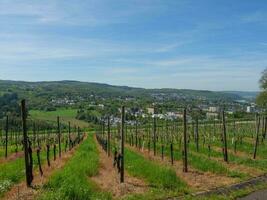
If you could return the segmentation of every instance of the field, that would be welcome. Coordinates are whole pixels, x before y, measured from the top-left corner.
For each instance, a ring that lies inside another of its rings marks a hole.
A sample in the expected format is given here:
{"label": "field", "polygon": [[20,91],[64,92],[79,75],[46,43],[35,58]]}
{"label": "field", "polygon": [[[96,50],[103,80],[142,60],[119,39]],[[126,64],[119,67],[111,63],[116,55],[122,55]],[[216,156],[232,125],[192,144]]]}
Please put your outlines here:
{"label": "field", "polygon": [[[167,121],[154,118],[140,119],[133,121],[123,119],[119,125],[111,125],[107,119],[93,131],[86,131],[88,126],[86,122],[75,120],[76,110],[68,109],[63,109],[52,112],[30,111],[30,117],[26,122],[28,127],[26,131],[29,138],[28,148],[32,150],[32,161],[27,164],[31,165],[33,178],[30,183],[32,187],[27,187],[24,179],[29,177],[25,171],[25,164],[22,129],[19,119],[6,121],[2,121],[0,156],[0,199],[38,199],[42,200],[63,199],[80,199],[84,200],[95,199],[165,199],[169,198],[190,199],[234,199],[239,196],[245,195],[254,190],[267,187],[266,183],[260,181],[249,187],[239,187],[242,189],[228,191],[222,194],[216,193],[219,189],[245,182],[263,175],[267,172],[266,119],[258,116],[257,121],[250,119],[239,121],[225,119],[221,121],[200,121],[190,120]],[[6,133],[5,125],[8,121],[8,138],[5,137]]]}
{"label": "field", "polygon": [[45,112],[47,111],[32,110],[30,111],[30,115],[32,119],[38,120],[51,121],[56,122],[57,120],[57,116],[60,116],[62,123],[67,124],[69,123],[67,122],[71,122],[71,124],[74,124],[82,128],[86,128],[88,127],[88,123],[85,122],[80,120],[75,119],[77,113],[77,109],[59,109],[55,111]]}

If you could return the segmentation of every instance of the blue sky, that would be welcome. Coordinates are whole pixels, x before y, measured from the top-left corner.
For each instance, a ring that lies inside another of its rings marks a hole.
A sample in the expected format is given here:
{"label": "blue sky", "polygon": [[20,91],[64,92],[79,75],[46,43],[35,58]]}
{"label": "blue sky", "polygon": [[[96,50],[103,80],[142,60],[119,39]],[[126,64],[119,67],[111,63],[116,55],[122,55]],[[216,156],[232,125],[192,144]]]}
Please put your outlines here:
{"label": "blue sky", "polygon": [[203,0],[199,1],[167,0],[71,0],[66,1],[62,0],[0,0],[0,79],[36,81],[42,80],[76,80],[151,88],[181,88],[219,90],[259,90],[258,83],[261,73],[267,66],[267,0]]}

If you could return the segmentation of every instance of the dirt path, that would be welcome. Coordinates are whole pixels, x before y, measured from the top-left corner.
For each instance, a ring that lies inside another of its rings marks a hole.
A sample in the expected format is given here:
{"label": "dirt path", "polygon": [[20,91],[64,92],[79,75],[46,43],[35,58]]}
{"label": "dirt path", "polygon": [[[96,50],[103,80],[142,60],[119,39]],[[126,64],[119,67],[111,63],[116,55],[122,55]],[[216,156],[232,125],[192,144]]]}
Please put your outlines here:
{"label": "dirt path", "polygon": [[152,155],[153,153],[154,152],[150,152],[146,149],[142,150],[141,152],[134,147],[126,146],[130,149],[138,153],[143,153],[141,154],[147,158],[147,159],[155,161],[161,164],[161,165],[168,166],[175,170],[177,176],[184,180],[188,185],[196,190],[206,191],[210,189],[227,185],[235,183],[237,181],[234,179],[229,177],[221,176],[212,173],[206,172],[201,172],[196,170],[189,166],[189,172],[184,174],[183,169],[183,165],[182,161],[178,161],[176,160],[174,161],[174,165],[171,165],[171,163],[170,158],[169,158],[165,156],[163,161],[160,156],[156,156]]}
{"label": "dirt path", "polygon": [[131,194],[138,194],[146,192],[149,189],[147,184],[144,181],[137,178],[130,176],[125,170],[125,183],[121,184],[119,179],[120,177],[118,173],[116,168],[113,167],[113,162],[112,158],[107,156],[107,155],[98,143],[96,139],[95,139],[97,144],[98,152],[99,150],[100,167],[98,175],[95,176],[90,178],[92,180],[99,185],[102,190],[108,191],[112,193],[113,197],[117,198],[119,197],[121,198],[126,195]]}
{"label": "dirt path", "polygon": [[18,158],[22,158],[24,156],[24,152],[22,151],[15,153],[10,153],[7,157],[7,158],[4,157],[0,159],[0,164],[16,160]]}
{"label": "dirt path", "polygon": [[48,167],[47,162],[43,163],[42,168],[44,173],[42,177],[40,174],[38,168],[34,170],[34,174],[33,187],[29,188],[26,185],[25,181],[24,181],[13,186],[10,191],[6,193],[2,199],[5,200],[34,200],[41,191],[42,187],[48,180],[51,175],[56,171],[62,168],[66,163],[73,155],[78,146],[77,146],[71,150],[72,151],[62,152],[62,157],[59,159],[58,157],[56,161],[51,160],[51,165],[52,166]]}

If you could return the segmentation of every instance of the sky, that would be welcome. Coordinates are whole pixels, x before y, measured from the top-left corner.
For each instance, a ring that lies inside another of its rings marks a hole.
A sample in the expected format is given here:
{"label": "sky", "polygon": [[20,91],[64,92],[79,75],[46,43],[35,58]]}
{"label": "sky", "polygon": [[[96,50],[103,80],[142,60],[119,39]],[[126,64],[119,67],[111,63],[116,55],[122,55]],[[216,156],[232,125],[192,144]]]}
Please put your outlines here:
{"label": "sky", "polygon": [[267,4],[266,0],[170,0],[10,0],[0,0],[0,79],[9,80],[42,81],[65,80],[74,80],[149,88],[173,88],[215,90],[230,90],[253,91],[259,90],[259,80],[262,72],[267,66]]}

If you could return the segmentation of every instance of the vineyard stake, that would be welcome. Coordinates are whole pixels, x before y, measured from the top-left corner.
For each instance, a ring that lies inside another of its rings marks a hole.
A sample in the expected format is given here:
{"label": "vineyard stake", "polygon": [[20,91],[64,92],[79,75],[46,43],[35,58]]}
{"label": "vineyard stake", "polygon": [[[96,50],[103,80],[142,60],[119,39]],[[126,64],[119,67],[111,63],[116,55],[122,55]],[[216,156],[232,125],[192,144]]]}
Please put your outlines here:
{"label": "vineyard stake", "polygon": [[174,160],[173,149],[173,145],[172,142],[170,146],[171,154],[171,160],[172,166],[174,164]]}
{"label": "vineyard stake", "polygon": [[163,161],[164,157],[164,147],[162,143],[161,148],[161,158]]}
{"label": "vineyard stake", "polygon": [[54,144],[53,148],[53,152],[54,154],[53,153],[54,157],[54,162],[56,159],[56,144]]}
{"label": "vineyard stake", "polygon": [[61,139],[60,128],[60,124],[59,115],[57,118],[57,127],[58,131],[57,129],[58,133],[58,137],[59,149],[59,157],[61,157]]}
{"label": "vineyard stake", "polygon": [[198,124],[199,126],[198,121],[198,117],[196,120],[196,148],[198,153],[199,151],[199,135]]}
{"label": "vineyard stake", "polygon": [[184,109],[184,115],[183,113],[184,123],[184,148],[183,152],[184,160],[184,166],[183,170],[184,172],[188,172],[188,168],[187,164],[188,166],[187,153],[187,115],[186,117],[187,113],[186,109]]}
{"label": "vineyard stake", "polygon": [[68,124],[68,136],[69,144],[68,142],[69,146],[69,150],[71,150],[71,126],[69,121]]}
{"label": "vineyard stake", "polygon": [[138,136],[138,129],[137,122],[137,118],[136,116],[135,125],[135,143],[137,148],[138,139],[137,134]]}
{"label": "vineyard stake", "polygon": [[126,107],[122,106],[121,111],[121,162],[120,177],[120,182],[123,183],[124,183],[124,132],[125,116],[125,108]]}
{"label": "vineyard stake", "polygon": [[22,120],[23,138],[24,150],[25,158],[25,162],[26,180],[27,186],[30,187],[32,182],[31,177],[32,172],[30,170],[29,156],[28,147],[28,138],[27,134],[26,117],[26,109],[25,100],[22,100],[21,103],[21,108]]}
{"label": "vineyard stake", "polygon": [[47,149],[47,163],[50,168],[50,145],[48,144],[46,145]]}
{"label": "vineyard stake", "polygon": [[111,146],[110,141],[111,137],[110,128],[110,117],[108,117],[108,155],[110,158],[111,150]]}
{"label": "vineyard stake", "polygon": [[260,116],[259,118],[257,114],[256,121],[256,139],[255,143],[254,152],[253,159],[256,159],[258,144],[259,140],[259,136],[260,122]]}
{"label": "vineyard stake", "polygon": [[224,161],[227,162],[228,162],[228,156],[227,143],[226,128],[225,114],[224,109],[222,114],[223,120],[223,130],[224,144]]}
{"label": "vineyard stake", "polygon": [[263,136],[262,140],[263,142],[266,138],[267,126],[267,117],[262,118],[264,119],[264,125]]}
{"label": "vineyard stake", "polygon": [[41,148],[39,146],[37,149],[37,157],[38,161],[39,171],[41,175],[42,176],[43,176],[43,172],[41,164],[40,156],[40,152]]}
{"label": "vineyard stake", "polygon": [[8,144],[8,134],[9,126],[8,125],[9,121],[9,117],[7,115],[6,117],[6,132],[5,130],[6,134],[5,149],[5,158],[7,158]]}
{"label": "vineyard stake", "polygon": [[153,122],[153,144],[154,156],[156,156],[156,118],[154,115]]}

